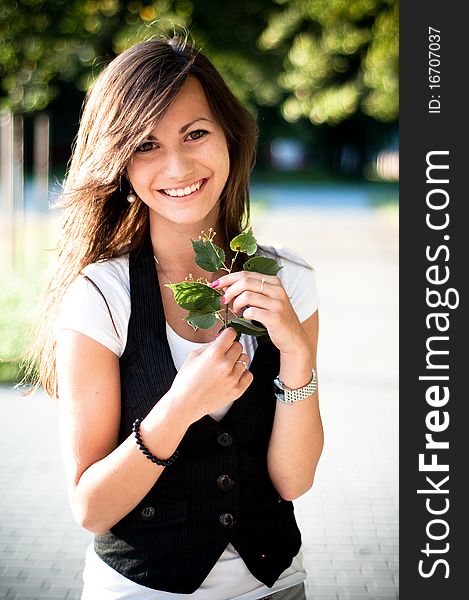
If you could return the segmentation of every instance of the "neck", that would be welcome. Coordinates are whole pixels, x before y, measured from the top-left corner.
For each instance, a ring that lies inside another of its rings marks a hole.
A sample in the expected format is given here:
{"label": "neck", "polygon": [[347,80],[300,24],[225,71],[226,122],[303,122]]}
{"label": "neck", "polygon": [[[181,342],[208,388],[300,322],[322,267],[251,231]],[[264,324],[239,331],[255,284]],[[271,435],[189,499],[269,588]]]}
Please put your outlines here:
{"label": "neck", "polygon": [[183,273],[187,274],[191,272],[195,275],[205,273],[202,269],[195,264],[194,257],[194,251],[191,240],[198,240],[203,230],[207,235],[210,227],[217,233],[213,241],[216,245],[225,249],[224,237],[220,224],[211,218],[197,224],[185,225],[164,222],[161,218],[150,220],[150,228],[153,250],[155,256],[159,264],[158,268],[168,274],[179,275]]}

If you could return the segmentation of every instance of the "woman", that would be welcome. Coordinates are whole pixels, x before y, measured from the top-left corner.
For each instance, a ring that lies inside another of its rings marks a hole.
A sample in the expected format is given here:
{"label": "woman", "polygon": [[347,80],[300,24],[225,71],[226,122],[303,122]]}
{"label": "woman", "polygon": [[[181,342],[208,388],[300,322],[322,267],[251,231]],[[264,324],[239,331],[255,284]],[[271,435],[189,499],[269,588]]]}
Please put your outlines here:
{"label": "woman", "polygon": [[248,180],[256,148],[256,126],[248,112],[240,106],[208,59],[180,38],[141,42],[114,59],[98,78],[86,102],[62,198],[65,220],[57,266],[45,301],[46,315],[39,341],[39,371],[45,390],[60,399],[60,428],[71,506],[78,523],[95,534],[94,546],[88,549],[84,574],[83,599],[209,599],[304,598],[301,540],[291,501],[310,488],[322,447],[322,428],[314,382],[318,323],[312,270],[290,252],[277,256],[283,268],[276,277],[241,271],[214,273],[211,285],[225,292],[223,301],[236,314],[263,324],[269,335],[259,338],[242,335],[238,342],[233,328],[192,329],[165,284],[208,274],[195,264],[191,240],[212,228],[230,260],[229,240],[246,229],[249,217]]}

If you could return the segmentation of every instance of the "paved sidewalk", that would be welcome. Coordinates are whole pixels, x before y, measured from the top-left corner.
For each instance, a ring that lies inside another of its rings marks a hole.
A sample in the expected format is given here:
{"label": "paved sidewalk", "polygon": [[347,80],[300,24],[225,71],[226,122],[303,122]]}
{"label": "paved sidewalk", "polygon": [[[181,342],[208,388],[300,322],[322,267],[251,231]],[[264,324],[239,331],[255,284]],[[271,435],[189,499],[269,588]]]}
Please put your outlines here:
{"label": "paved sidewalk", "polygon": [[365,208],[313,209],[307,211],[300,207],[286,210],[279,208],[262,215],[254,229],[259,242],[281,242],[299,252],[316,269],[320,300],[319,316],[320,324],[318,361],[320,403],[325,433],[325,445],[312,489],[295,502],[297,516],[303,533],[305,562],[308,573],[307,600],[385,600],[398,597],[398,242],[397,221],[384,211]]}
{"label": "paved sidewalk", "polygon": [[[398,445],[397,230],[383,212],[363,208],[313,209],[279,207],[260,213],[253,225],[256,236],[261,243],[280,243],[298,251],[316,268],[320,297],[320,338],[319,361],[320,399],[325,431],[325,446],[313,488],[295,503],[299,523],[303,533],[308,600],[385,600],[398,597]],[[19,393],[0,388],[0,418],[3,425],[0,446],[0,599],[72,599],[80,597],[82,560],[85,548],[91,537],[73,522],[66,497],[57,431],[57,405],[42,394],[23,399]]]}

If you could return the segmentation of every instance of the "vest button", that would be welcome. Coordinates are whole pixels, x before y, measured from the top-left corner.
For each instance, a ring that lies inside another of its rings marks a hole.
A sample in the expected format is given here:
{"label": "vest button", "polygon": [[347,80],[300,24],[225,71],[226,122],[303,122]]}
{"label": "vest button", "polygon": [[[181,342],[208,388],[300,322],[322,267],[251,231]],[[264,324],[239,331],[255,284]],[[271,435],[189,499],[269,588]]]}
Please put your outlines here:
{"label": "vest button", "polygon": [[222,475],[217,478],[217,485],[220,489],[224,491],[228,491],[232,489],[233,488],[235,484],[233,480],[227,475]]}
{"label": "vest button", "polygon": [[155,517],[156,513],[156,509],[152,506],[148,506],[144,508],[143,508],[140,514],[141,514],[141,518],[142,520],[147,521],[151,520]]}
{"label": "vest button", "polygon": [[222,446],[227,447],[232,445],[232,437],[230,434],[226,433],[220,433],[217,437],[217,442]]}
{"label": "vest button", "polygon": [[220,523],[222,527],[228,528],[232,528],[236,525],[236,521],[234,517],[231,513],[222,513],[219,518]]}

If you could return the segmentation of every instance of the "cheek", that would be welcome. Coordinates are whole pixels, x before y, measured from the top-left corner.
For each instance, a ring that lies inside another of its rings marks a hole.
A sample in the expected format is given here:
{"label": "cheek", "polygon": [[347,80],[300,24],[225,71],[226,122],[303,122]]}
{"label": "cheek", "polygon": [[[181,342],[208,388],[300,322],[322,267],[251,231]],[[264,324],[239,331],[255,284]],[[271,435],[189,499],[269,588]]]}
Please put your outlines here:
{"label": "cheek", "polygon": [[228,149],[226,144],[220,144],[215,150],[213,154],[213,161],[216,166],[216,172],[219,178],[220,182],[222,182],[224,187],[230,171],[230,159]]}
{"label": "cheek", "polygon": [[151,170],[145,162],[141,160],[131,160],[128,164],[126,170],[127,175],[133,186],[135,190],[135,188],[147,185],[151,179]]}

